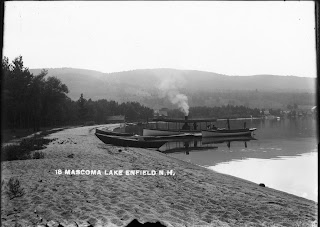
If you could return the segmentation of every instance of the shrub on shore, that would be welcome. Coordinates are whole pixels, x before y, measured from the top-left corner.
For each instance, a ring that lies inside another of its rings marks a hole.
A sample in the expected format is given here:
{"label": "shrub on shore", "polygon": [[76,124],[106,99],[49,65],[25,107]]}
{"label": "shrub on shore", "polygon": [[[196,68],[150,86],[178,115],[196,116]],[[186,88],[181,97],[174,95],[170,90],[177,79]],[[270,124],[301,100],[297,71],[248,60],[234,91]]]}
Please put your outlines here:
{"label": "shrub on shore", "polygon": [[41,137],[33,136],[35,137],[27,138],[22,140],[19,145],[8,145],[1,148],[1,161],[23,160],[28,159],[39,159],[44,158],[44,154],[41,152],[34,152],[32,155],[32,151],[43,149],[45,148],[45,145],[49,143],[55,139],[46,139]]}
{"label": "shrub on shore", "polygon": [[21,145],[22,149],[31,151],[35,150],[39,150],[45,148],[44,144],[45,145],[51,142],[53,140],[51,139],[47,139],[40,137],[35,137],[37,136],[26,139],[23,139],[20,143],[20,147]]}
{"label": "shrub on shore", "polygon": [[42,152],[37,152],[39,151],[35,152],[34,153],[32,157],[34,159],[43,159],[44,157],[44,153]]}
{"label": "shrub on shore", "polygon": [[7,145],[1,149],[1,161],[5,161],[20,160],[24,160],[29,158],[30,152],[27,151],[23,149],[22,148],[20,145]]}
{"label": "shrub on shore", "polygon": [[2,190],[3,191],[8,195],[10,200],[14,198],[23,196],[25,194],[24,190],[21,186],[20,182],[17,178],[13,177],[12,176],[6,184],[4,181],[2,181],[1,186],[5,188],[1,188]]}

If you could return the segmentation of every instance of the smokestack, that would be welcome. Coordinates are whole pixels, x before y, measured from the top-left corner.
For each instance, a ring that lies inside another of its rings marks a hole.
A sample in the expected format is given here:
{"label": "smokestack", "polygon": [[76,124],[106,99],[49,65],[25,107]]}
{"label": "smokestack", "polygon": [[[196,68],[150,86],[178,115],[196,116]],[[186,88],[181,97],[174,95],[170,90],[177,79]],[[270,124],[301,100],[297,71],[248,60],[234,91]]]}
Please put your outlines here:
{"label": "smokestack", "polygon": [[185,122],[183,126],[182,125],[182,130],[190,130],[190,127],[187,122],[188,118],[188,115],[185,115]]}

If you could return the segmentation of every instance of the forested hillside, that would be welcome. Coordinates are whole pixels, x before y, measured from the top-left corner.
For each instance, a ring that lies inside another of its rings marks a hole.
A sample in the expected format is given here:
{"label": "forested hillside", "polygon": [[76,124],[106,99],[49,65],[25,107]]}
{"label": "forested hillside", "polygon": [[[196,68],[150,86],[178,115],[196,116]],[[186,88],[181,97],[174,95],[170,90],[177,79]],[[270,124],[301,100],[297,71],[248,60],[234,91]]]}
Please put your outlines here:
{"label": "forested hillside", "polygon": [[[243,105],[252,108],[284,108],[289,104],[293,105],[295,103],[302,106],[310,106],[315,105],[315,89],[316,79],[312,78],[305,78],[290,76],[260,75],[254,76],[229,76],[208,72],[189,70],[161,69],[154,69],[136,70],[112,73],[105,73],[89,70],[66,68],[59,69],[48,69],[48,76],[55,76],[68,86],[70,91],[69,96],[72,100],[77,100],[82,93],[93,100],[104,99],[111,99],[120,102],[125,102],[129,101],[138,102],[151,108],[159,108],[164,107],[173,108],[176,106],[163,95],[160,86],[167,83],[173,85],[176,90],[187,96],[190,107],[191,106],[205,105],[210,107],[226,105]],[[38,69],[30,69],[34,74],[42,72]]]}

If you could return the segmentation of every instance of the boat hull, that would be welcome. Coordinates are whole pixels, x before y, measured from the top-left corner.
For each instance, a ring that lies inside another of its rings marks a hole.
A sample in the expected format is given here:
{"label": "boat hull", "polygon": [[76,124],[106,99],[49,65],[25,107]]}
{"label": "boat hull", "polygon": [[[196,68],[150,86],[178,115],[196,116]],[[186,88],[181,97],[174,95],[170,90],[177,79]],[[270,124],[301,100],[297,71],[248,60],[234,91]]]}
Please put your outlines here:
{"label": "boat hull", "polygon": [[251,136],[252,132],[256,130],[256,128],[252,128],[248,129],[238,129],[230,130],[226,129],[208,130],[203,130],[202,133],[202,137],[220,137],[237,136]]}
{"label": "boat hull", "polygon": [[158,140],[175,141],[179,141],[187,139],[194,138],[194,135],[192,134],[186,133],[182,133],[184,134],[172,135],[156,136],[142,136],[143,139],[147,141],[150,140]]}
{"label": "boat hull", "polygon": [[143,129],[143,136],[164,136],[177,135],[188,134],[192,134],[194,136],[200,135],[201,131],[182,130],[178,131],[166,130],[156,129]]}
{"label": "boat hull", "polygon": [[111,144],[117,146],[129,147],[148,148],[159,148],[167,142],[168,141],[154,141],[150,140],[148,141],[140,140],[137,138],[131,138],[118,136],[106,135],[98,133],[95,133],[96,136],[103,142],[107,144]]}
{"label": "boat hull", "polygon": [[116,132],[104,130],[96,129],[96,133],[97,133],[105,135],[121,136],[133,136],[133,134],[131,133],[126,133]]}

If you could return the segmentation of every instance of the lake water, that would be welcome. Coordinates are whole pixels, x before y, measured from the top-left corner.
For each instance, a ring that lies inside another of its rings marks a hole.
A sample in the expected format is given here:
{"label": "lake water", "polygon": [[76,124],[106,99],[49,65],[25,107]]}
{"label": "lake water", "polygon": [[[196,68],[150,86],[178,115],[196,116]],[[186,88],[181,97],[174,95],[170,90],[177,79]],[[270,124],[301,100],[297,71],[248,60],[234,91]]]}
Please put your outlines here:
{"label": "lake water", "polygon": [[[263,183],[268,187],[283,191],[318,202],[318,155],[317,124],[315,118],[296,118],[298,119],[264,120],[257,119],[255,120],[230,120],[231,128],[241,128],[245,121],[247,126],[257,128],[254,134],[254,139],[238,138],[238,141],[233,140],[229,141],[209,140],[207,141],[200,139],[182,142],[171,142],[164,145],[161,150],[169,155],[216,171],[245,179],[257,183]],[[218,121],[216,126],[221,127],[225,127],[226,121]]]}

